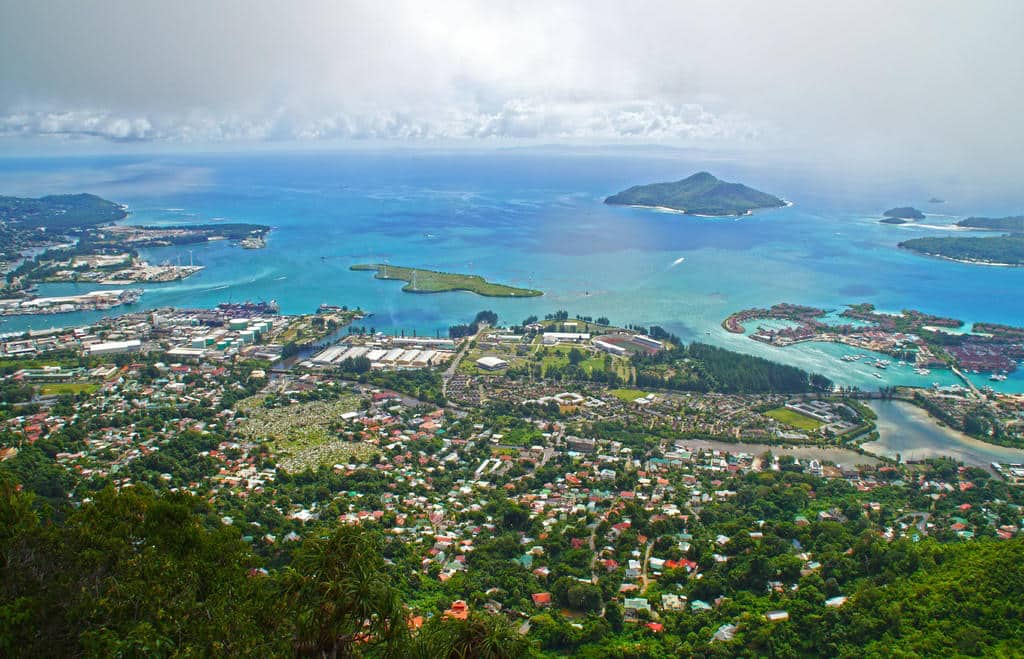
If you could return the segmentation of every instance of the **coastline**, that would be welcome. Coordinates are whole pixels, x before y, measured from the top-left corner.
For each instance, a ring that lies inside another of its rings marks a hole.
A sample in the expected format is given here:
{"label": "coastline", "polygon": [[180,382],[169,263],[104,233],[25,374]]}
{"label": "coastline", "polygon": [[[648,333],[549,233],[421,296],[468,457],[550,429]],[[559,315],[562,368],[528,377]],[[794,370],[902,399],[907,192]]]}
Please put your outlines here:
{"label": "coastline", "polygon": [[773,206],[747,210],[741,213],[719,214],[715,215],[707,214],[695,213],[684,210],[669,207],[640,204],[607,204],[609,205],[643,209],[655,211],[709,219],[723,219],[730,218],[737,219],[753,215],[755,210],[761,210],[769,208],[786,208],[794,206],[793,202],[786,201],[782,206]]}
{"label": "coastline", "polygon": [[925,252],[901,246],[900,248],[912,253],[922,256],[947,261],[971,265],[978,265],[995,267],[1018,268],[1024,267],[1024,263],[1017,264],[1011,263],[1002,263],[998,262],[957,258],[940,254]]}

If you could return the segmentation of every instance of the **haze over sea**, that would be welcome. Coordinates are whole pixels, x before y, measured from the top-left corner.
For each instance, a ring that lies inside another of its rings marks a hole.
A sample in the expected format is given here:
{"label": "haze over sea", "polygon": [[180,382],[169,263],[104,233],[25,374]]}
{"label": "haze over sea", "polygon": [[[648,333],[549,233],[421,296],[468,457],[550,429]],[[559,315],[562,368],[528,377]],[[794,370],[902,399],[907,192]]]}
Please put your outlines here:
{"label": "haze over sea", "polygon": [[[950,372],[936,370],[926,377],[893,364],[879,381],[869,366],[842,362],[838,357],[858,351],[827,344],[807,344],[785,349],[773,348],[724,331],[719,323],[734,310],[790,302],[840,310],[845,303],[870,302],[886,312],[909,308],[963,319],[1024,325],[1024,269],[967,265],[922,257],[896,248],[898,241],[935,233],[963,216],[1018,214],[1024,206],[1021,201],[957,195],[955,189],[844,182],[841,171],[819,173],[700,157],[690,151],[514,150],[482,152],[391,151],[131,156],[0,160],[0,193],[28,196],[88,191],[130,206],[129,224],[248,222],[273,225],[265,250],[245,250],[222,241],[191,247],[194,262],[208,267],[182,282],[147,286],[139,304],[112,313],[165,306],[208,307],[224,301],[277,300],[283,313],[309,313],[322,303],[360,307],[375,314],[364,323],[379,330],[434,335],[488,307],[509,323],[565,308],[572,315],[607,316],[615,324],[660,325],[687,340],[700,340],[794,364],[832,377],[838,383],[873,388],[886,383],[924,385],[958,382]],[[605,206],[604,197],[634,184],[680,179],[701,170],[778,195],[795,204],[741,218],[698,218],[643,209]],[[401,282],[378,282],[369,273],[349,271],[351,264],[377,262],[480,275],[492,281],[544,290],[544,297],[528,299],[483,298],[469,293],[419,295],[400,292]],[[7,318],[0,331],[75,325],[95,320],[99,313]],[[909,203],[930,214],[921,226],[879,224],[882,210]],[[1007,391],[1024,391],[1024,374],[1019,370],[1003,383],[989,383],[986,373],[973,376],[976,383]],[[160,248],[143,253],[151,262],[189,260],[189,248]],[[43,296],[95,290],[93,285],[53,284],[39,287]],[[949,199],[944,205],[926,203],[932,195]]]}

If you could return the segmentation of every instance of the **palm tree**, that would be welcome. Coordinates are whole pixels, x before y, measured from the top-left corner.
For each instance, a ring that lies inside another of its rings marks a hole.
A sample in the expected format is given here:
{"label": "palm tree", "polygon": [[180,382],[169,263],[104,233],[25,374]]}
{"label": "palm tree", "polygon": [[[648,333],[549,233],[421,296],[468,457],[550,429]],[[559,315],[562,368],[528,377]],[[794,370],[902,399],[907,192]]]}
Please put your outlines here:
{"label": "palm tree", "polygon": [[364,654],[359,650],[380,649],[385,656],[400,656],[407,643],[408,629],[398,591],[391,586],[384,569],[381,539],[379,535],[354,526],[340,526],[330,537],[313,539],[306,541],[283,576],[284,600],[295,628],[295,650],[298,655],[328,657],[349,657]]}
{"label": "palm tree", "polygon": [[409,656],[418,659],[512,659],[531,655],[529,642],[502,616],[473,613],[466,619],[435,618],[422,628],[416,638]]}

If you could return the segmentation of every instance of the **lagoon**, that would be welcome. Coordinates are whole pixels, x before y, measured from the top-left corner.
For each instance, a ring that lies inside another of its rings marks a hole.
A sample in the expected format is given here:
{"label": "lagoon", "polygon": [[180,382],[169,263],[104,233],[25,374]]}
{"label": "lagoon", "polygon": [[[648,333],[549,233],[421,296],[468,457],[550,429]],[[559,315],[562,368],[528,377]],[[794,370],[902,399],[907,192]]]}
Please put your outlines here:
{"label": "lagoon", "polygon": [[[899,241],[937,231],[913,225],[879,225],[878,213],[892,205],[892,197],[914,201],[909,189],[826,185],[809,175],[729,159],[711,163],[689,152],[576,153],[500,150],[485,152],[367,152],[158,155],[45,159],[0,158],[0,192],[28,196],[84,190],[130,205],[128,222],[142,224],[248,222],[272,225],[265,249],[243,250],[224,241],[188,247],[145,250],[144,256],[153,263],[190,259],[207,268],[184,281],[148,285],[136,309],[176,306],[211,307],[222,301],[277,300],[283,313],[309,313],[322,303],[360,307],[375,313],[365,324],[390,332],[445,333],[449,325],[469,322],[480,309],[494,309],[505,323],[564,309],[572,315],[606,316],[615,324],[660,325],[688,341],[703,341],[821,372],[840,384],[872,389],[884,384],[931,385],[955,382],[947,371],[921,378],[910,369],[891,368],[878,380],[873,371],[840,361],[842,346],[807,344],[781,349],[725,332],[719,323],[734,310],[785,302],[835,309],[846,303],[870,302],[887,311],[908,308],[964,319],[1024,325],[1024,269],[987,268],[921,257],[896,247]],[[795,201],[793,206],[762,211],[740,218],[703,218],[604,205],[603,197],[633,184],[676,179],[704,169]],[[348,269],[353,264],[384,261],[418,268],[472,274],[514,286],[545,291],[543,298],[483,298],[463,291],[422,297]],[[1024,200],[963,199],[943,206],[949,217],[928,220],[951,223],[960,215],[1007,215],[1019,212]],[[102,313],[8,318],[0,332],[74,325],[95,321]],[[42,295],[64,295],[99,287],[57,283],[40,287]],[[1004,382],[991,384],[998,391],[1024,391],[1024,373],[1020,370]],[[989,384],[980,374],[975,384]]]}
{"label": "lagoon", "polygon": [[955,430],[941,426],[922,409],[905,401],[869,401],[869,406],[878,414],[877,427],[880,436],[879,440],[862,444],[864,450],[894,459],[898,454],[903,461],[914,461],[943,456],[950,457],[967,465],[988,468],[992,462],[1009,463],[1024,463],[1024,450],[988,444]]}

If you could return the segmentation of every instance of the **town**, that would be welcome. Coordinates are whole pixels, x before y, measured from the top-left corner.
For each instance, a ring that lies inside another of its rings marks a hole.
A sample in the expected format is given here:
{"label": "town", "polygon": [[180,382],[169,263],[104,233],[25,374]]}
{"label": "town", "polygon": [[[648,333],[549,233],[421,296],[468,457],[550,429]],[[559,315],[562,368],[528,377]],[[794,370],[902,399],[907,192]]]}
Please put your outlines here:
{"label": "town", "polygon": [[[1023,498],[1021,465],[961,466],[948,459],[902,464],[863,452],[857,442],[875,431],[870,411],[855,397],[832,391],[738,393],[636,389],[638,364],[678,349],[675,338],[560,313],[507,327],[485,312],[470,334],[452,337],[390,336],[353,325],[373,318],[362,310],[326,306],[304,316],[281,316],[273,303],[245,303],[205,310],[167,309],[121,315],[84,327],[7,338],[2,345],[3,430],[0,434],[0,468],[19,477],[26,488],[55,500],[86,501],[105,487],[191,494],[208,502],[220,525],[233,528],[267,567],[284,563],[304,540],[338,523],[376,528],[392,540],[385,553],[409,599],[411,625],[434,617],[464,619],[476,610],[502,617],[546,651],[573,652],[624,630],[640,640],[687,628],[697,631],[692,643],[727,644],[743,631],[844,607],[859,573],[839,571],[837,560],[872,550],[872,543],[1012,539],[1019,534]],[[1019,424],[1021,408],[1007,406]]]}

